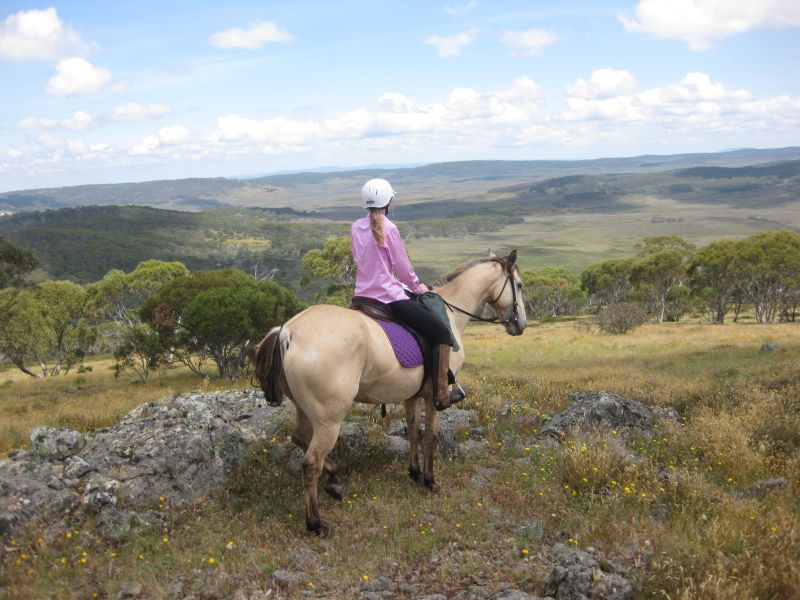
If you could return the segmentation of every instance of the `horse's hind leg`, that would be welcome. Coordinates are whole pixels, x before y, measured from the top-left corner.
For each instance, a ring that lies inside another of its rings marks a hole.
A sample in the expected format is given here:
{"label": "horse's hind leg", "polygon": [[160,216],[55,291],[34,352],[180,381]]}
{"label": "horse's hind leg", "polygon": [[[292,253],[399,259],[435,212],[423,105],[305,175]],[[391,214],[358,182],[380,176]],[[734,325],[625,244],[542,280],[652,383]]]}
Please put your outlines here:
{"label": "horse's hind leg", "polygon": [[423,483],[431,492],[438,492],[438,486],[435,482],[434,475],[434,457],[438,442],[438,435],[440,422],[439,417],[439,412],[434,409],[432,400],[426,398],[425,407],[425,430],[423,440]]}
{"label": "horse's hind leg", "polygon": [[308,530],[322,537],[327,537],[330,533],[330,527],[321,521],[318,503],[317,485],[319,477],[326,459],[336,442],[340,428],[340,423],[332,426],[318,426],[314,431],[303,461],[302,470],[306,511],[306,524]]}
{"label": "horse's hind leg", "polygon": [[408,470],[409,476],[417,482],[421,481],[422,474],[419,463],[420,419],[421,415],[419,398],[416,397],[405,401],[405,407],[407,426],[407,435],[409,443],[409,466]]}
{"label": "horse's hind leg", "polygon": [[[305,413],[298,407],[296,407],[297,419],[296,425],[291,437],[292,441],[305,452],[307,452],[313,433],[313,429],[310,421]],[[339,477],[339,470],[338,463],[331,453],[325,458],[323,468],[326,475],[327,482],[324,489],[330,496],[338,500],[342,500],[341,487]]]}

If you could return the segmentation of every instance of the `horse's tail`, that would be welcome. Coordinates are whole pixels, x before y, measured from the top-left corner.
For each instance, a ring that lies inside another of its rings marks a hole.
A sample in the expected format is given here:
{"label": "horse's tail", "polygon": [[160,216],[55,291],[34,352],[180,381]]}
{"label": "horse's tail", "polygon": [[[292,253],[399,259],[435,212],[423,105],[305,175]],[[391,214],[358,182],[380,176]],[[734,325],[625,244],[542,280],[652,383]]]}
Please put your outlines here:
{"label": "horse's tail", "polygon": [[253,361],[255,369],[254,374],[263,390],[268,404],[272,406],[279,406],[283,402],[285,386],[285,377],[283,371],[283,353],[288,345],[289,340],[288,331],[284,332],[282,327],[274,327],[257,347]]}

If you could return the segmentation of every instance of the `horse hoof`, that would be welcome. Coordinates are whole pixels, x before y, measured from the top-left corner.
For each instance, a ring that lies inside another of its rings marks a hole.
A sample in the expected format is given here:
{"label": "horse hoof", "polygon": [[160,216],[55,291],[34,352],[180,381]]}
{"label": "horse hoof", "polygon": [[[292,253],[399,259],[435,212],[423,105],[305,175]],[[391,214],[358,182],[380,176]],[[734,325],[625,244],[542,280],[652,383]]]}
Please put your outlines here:
{"label": "horse hoof", "polygon": [[315,524],[307,523],[307,527],[308,531],[316,535],[321,538],[328,538],[332,536],[332,529],[326,522],[320,522]]}
{"label": "horse hoof", "polygon": [[437,483],[433,480],[424,479],[424,483],[425,487],[431,492],[434,493],[438,493],[439,491],[439,487]]}
{"label": "horse hoof", "polygon": [[414,481],[419,482],[421,481],[422,472],[418,469],[409,468],[408,473],[409,477],[413,479]]}
{"label": "horse hoof", "polygon": [[339,501],[343,499],[341,488],[341,486],[333,484],[327,486],[324,488],[326,493],[333,498]]}

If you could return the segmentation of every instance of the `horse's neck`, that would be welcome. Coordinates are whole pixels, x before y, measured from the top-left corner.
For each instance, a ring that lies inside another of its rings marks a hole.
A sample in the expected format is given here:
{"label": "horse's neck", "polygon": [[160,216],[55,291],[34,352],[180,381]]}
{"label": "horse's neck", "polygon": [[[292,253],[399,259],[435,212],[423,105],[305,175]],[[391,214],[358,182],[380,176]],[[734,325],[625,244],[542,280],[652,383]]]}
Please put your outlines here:
{"label": "horse's neck", "polygon": [[[489,298],[489,291],[496,277],[495,267],[490,263],[481,263],[465,271],[452,280],[438,287],[435,291],[439,294],[448,302],[468,312],[473,313]],[[455,312],[452,316],[453,324],[461,336],[471,317],[460,312]]]}

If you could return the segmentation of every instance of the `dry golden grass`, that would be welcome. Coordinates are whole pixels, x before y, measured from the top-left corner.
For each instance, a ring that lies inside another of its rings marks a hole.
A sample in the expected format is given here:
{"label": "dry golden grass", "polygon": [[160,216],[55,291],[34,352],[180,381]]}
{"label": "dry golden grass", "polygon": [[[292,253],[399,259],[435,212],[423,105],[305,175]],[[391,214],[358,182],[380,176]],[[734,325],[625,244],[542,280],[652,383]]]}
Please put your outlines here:
{"label": "dry golden grass", "polygon": [[[270,574],[278,569],[307,570],[308,582],[291,597],[359,597],[364,579],[383,574],[416,587],[418,594],[438,592],[452,595],[476,582],[492,590],[514,587],[538,594],[549,569],[542,549],[559,541],[621,559],[638,583],[637,598],[800,598],[800,387],[800,342],[798,324],[768,326],[676,324],[646,326],[626,336],[598,336],[568,322],[530,328],[521,338],[509,338],[497,327],[471,326],[467,333],[468,368],[462,377],[471,393],[465,407],[478,409],[491,450],[436,464],[442,494],[434,496],[407,480],[404,461],[386,454],[373,442],[362,455],[340,454],[346,498],[341,504],[322,496],[320,509],[336,530],[332,540],[319,540],[304,533],[301,483],[284,468],[291,445],[284,439],[266,440],[219,495],[190,511],[172,512],[167,497],[160,508],[168,526],[140,529],[117,545],[97,538],[90,520],[77,524],[69,538],[51,539],[36,530],[0,558],[0,593],[10,598],[67,597],[116,597],[123,581],[139,581],[151,598],[168,598],[177,581],[185,594],[215,599],[271,587]],[[543,419],[566,406],[570,391],[608,390],[655,405],[679,407],[683,423],[662,425],[651,435],[622,436],[607,431],[579,434],[552,448],[534,438]],[[145,388],[99,378],[119,403],[115,409],[98,388],[96,420],[123,411],[122,396]],[[783,476],[785,488],[752,495],[745,492],[755,481]],[[318,551],[322,565],[302,567],[293,556],[300,546]],[[147,385],[147,393],[167,395],[179,384],[169,381]],[[496,473],[487,487],[471,485],[472,475],[491,469]],[[377,412],[360,410],[357,417],[379,427]],[[778,343],[780,352],[759,353],[762,342]],[[539,534],[518,527],[522,522],[542,525]],[[58,402],[75,402],[76,415],[84,403],[60,394]],[[16,382],[2,391],[5,405]],[[31,388],[29,398],[40,403],[40,397]]]}
{"label": "dry golden grass", "polygon": [[133,408],[141,404],[178,393],[201,389],[222,389],[231,387],[229,382],[215,378],[204,380],[182,367],[159,372],[148,383],[133,383],[129,377],[114,378],[112,359],[99,359],[86,362],[92,371],[78,374],[73,370],[68,375],[34,379],[18,370],[7,367],[0,371],[0,457],[12,449],[27,445],[32,427],[45,426],[66,427],[82,431],[92,430],[112,425]]}

